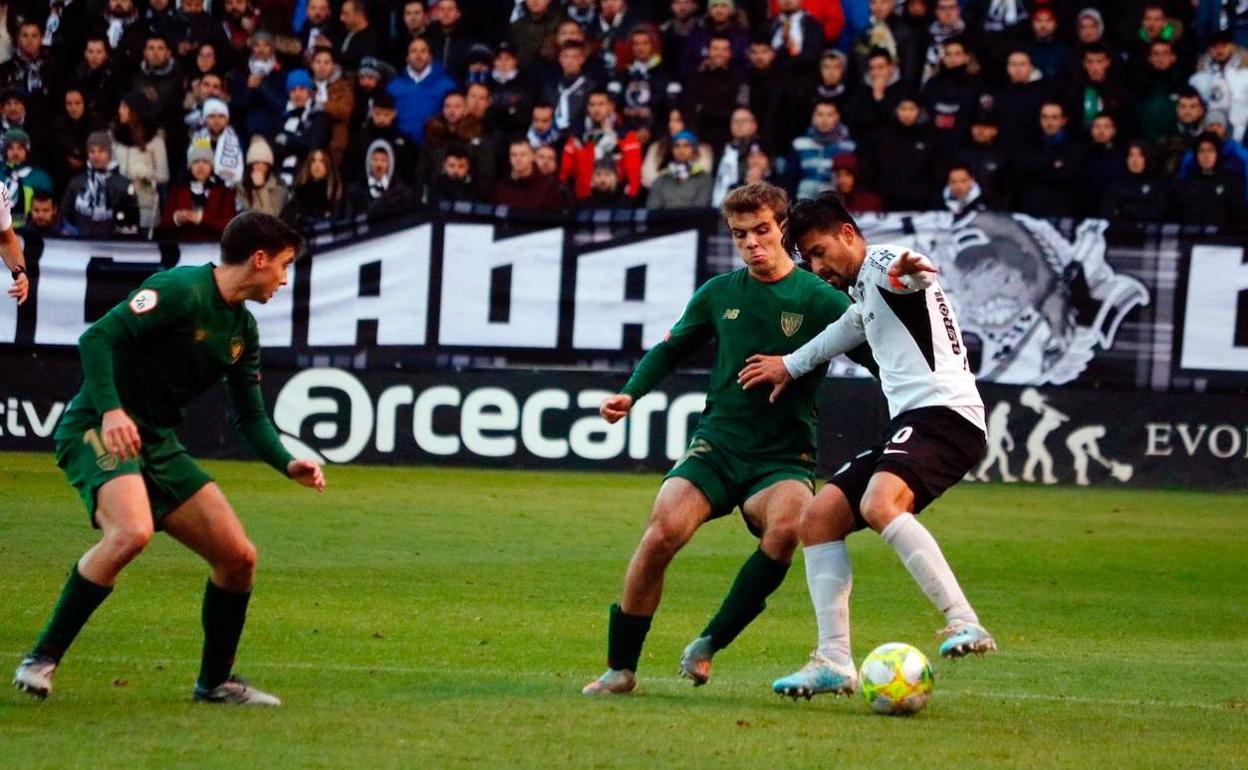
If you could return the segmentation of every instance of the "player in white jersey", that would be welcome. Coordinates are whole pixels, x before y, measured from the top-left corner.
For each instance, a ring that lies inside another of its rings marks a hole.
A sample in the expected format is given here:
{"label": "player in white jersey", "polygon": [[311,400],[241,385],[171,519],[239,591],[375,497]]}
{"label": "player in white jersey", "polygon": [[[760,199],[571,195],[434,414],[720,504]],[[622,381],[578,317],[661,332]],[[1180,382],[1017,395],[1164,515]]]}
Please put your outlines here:
{"label": "player in white jersey", "polygon": [[786,357],[753,355],[738,377],[745,389],[771,384],[773,399],[788,383],[834,357],[868,340],[876,360],[891,416],[886,442],[857,456],[834,475],[804,511],[801,528],[808,584],[819,631],[818,647],[803,669],[772,684],[778,694],[809,697],[818,693],[850,694],[858,690],[858,678],[850,652],[848,607],[853,575],[844,540],[851,532],[870,526],[896,550],[907,570],[948,621],[939,653],[950,658],[997,649],[995,643],[967,600],[934,538],[914,516],[979,463],[986,452],[984,410],[967,359],[956,317],[936,279],[936,269],[927,258],[896,246],[868,246],[839,195],[829,193],[799,202],[790,213],[785,245],[797,249],[816,274],[850,294],[856,303],[842,317],[801,348]]}
{"label": "player in white jersey", "polygon": [[8,190],[4,185],[0,185],[0,258],[11,273],[13,282],[8,290],[7,294],[21,304],[26,300],[29,290],[29,281],[26,271],[24,257],[20,240],[13,229],[11,211],[12,202]]}

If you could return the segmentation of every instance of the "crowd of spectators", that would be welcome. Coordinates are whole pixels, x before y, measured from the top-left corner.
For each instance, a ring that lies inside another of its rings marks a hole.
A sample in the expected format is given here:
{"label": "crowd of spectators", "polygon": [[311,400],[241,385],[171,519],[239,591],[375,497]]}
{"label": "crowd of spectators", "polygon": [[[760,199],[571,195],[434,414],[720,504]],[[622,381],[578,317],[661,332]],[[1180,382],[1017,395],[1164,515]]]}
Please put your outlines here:
{"label": "crowd of spectators", "polygon": [[554,212],[583,208],[677,209],[716,206],[734,186],[766,179],[801,197],[836,188],[855,211],[1008,209],[1045,217],[1103,216],[1123,220],[1231,227],[1247,223],[1248,4],[1240,0],[1088,0],[852,0],[18,0],[0,5],[0,152],[16,225],[26,232],[89,237],[139,236],[212,241],[239,210],[263,210],[305,227],[467,201]]}

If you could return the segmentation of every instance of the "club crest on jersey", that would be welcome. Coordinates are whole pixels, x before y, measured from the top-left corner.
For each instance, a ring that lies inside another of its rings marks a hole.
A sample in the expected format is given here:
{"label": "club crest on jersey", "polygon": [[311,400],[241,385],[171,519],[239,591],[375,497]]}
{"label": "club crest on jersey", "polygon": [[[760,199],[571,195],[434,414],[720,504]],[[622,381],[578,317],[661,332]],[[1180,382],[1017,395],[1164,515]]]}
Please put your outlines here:
{"label": "club crest on jersey", "polygon": [[782,311],[780,321],[781,328],[786,337],[791,337],[799,330],[805,317],[801,314]]}
{"label": "club crest on jersey", "polygon": [[135,314],[140,315],[149,312],[157,307],[158,301],[158,292],[153,289],[142,289],[135,294],[129,301],[128,306]]}
{"label": "club crest on jersey", "polygon": [[231,339],[230,346],[230,355],[231,363],[236,363],[241,357],[244,347],[244,343],[242,338],[236,336]]}
{"label": "club crest on jersey", "polygon": [[735,320],[739,317],[740,309],[738,308],[729,308],[724,311],[722,318],[728,320]]}

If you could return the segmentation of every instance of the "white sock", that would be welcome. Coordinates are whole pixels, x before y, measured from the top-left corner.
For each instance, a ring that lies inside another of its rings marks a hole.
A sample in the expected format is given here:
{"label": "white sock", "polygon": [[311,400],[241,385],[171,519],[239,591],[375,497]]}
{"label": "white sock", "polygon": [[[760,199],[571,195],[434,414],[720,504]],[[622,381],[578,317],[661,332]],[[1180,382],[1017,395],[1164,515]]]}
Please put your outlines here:
{"label": "white sock", "polygon": [[948,622],[979,623],[977,615],[968,602],[937,543],[928,530],[911,513],[904,513],[892,521],[881,533],[882,538],[896,550],[906,568],[932,603],[945,615]]}
{"label": "white sock", "polygon": [[836,663],[852,665],[849,629],[849,599],[852,587],[852,576],[851,565],[844,541],[833,541],[804,548],[808,588],[817,619],[818,635],[818,653]]}

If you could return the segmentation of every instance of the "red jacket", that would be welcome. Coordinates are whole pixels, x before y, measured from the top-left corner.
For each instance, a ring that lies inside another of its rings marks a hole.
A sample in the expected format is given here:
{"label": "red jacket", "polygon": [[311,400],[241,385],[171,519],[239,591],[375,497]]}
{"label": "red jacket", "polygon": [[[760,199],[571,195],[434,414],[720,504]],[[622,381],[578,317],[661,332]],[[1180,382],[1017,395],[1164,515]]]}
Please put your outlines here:
{"label": "red jacket", "polygon": [[[827,46],[832,47],[840,37],[845,27],[845,17],[841,0],[802,0],[801,5],[802,9],[822,24]],[[769,7],[769,18],[774,19],[778,13],[778,0],[770,0]]]}
{"label": "red jacket", "polygon": [[[582,200],[590,197],[595,155],[595,144],[571,137],[565,142],[558,178],[572,189],[575,200]],[[641,189],[641,171],[643,156],[642,145],[634,132],[630,132],[620,138],[616,149],[619,154],[616,164],[621,188],[629,198],[635,198]]]}
{"label": "red jacket", "polygon": [[161,221],[160,227],[168,235],[174,237],[179,241],[218,241],[226,225],[236,215],[235,191],[219,184],[211,188],[202,221],[198,224],[174,225],[173,216],[175,211],[193,208],[189,185],[184,183],[171,188]]}

